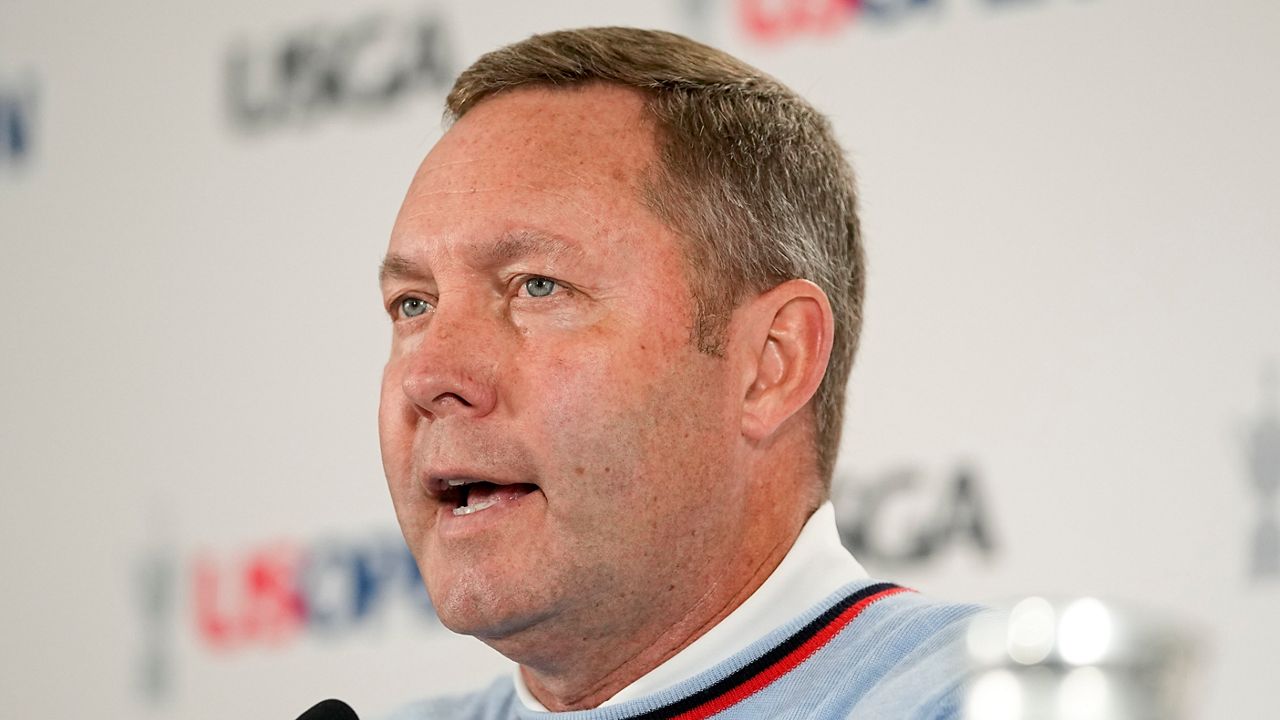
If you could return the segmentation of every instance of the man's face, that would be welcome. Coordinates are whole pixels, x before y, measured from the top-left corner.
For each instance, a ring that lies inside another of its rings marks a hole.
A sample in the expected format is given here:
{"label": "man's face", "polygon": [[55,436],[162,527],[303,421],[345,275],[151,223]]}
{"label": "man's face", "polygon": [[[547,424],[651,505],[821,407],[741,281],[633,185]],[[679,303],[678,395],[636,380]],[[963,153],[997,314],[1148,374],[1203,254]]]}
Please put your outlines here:
{"label": "man's face", "polygon": [[485,100],[454,125],[421,165],[396,222],[384,271],[383,297],[393,320],[393,342],[382,385],[380,425],[383,460],[399,522],[445,625],[501,645],[506,639],[573,628],[574,640],[602,639],[664,621],[664,613],[693,604],[723,573],[743,543],[748,510],[739,464],[742,367],[698,352],[691,341],[692,307],[678,238],[641,203],[640,179],[654,160],[654,134],[637,93],[604,85],[567,90],[521,89]]}

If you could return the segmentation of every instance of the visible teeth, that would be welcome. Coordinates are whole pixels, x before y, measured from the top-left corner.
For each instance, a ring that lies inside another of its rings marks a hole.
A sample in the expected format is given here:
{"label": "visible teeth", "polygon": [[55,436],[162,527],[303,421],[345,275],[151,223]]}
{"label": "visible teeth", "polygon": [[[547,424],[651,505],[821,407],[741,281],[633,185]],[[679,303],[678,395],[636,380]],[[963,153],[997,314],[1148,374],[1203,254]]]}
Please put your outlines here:
{"label": "visible teeth", "polygon": [[490,498],[473,505],[460,507],[452,509],[452,513],[456,516],[460,516],[472,514],[483,510],[494,505],[499,501],[495,498]]}
{"label": "visible teeth", "polygon": [[471,481],[464,479],[448,479],[447,482],[448,487],[459,487],[467,484],[471,482]]}

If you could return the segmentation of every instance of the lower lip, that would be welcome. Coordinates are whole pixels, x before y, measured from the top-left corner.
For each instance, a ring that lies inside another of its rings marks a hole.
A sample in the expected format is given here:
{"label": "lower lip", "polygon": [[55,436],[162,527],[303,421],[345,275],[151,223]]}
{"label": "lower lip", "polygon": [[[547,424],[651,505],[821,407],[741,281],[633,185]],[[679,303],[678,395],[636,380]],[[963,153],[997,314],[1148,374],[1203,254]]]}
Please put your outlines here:
{"label": "lower lip", "polygon": [[528,510],[535,501],[535,497],[542,497],[542,490],[533,490],[514,499],[501,501],[481,511],[458,516],[453,513],[455,505],[443,505],[439,507],[437,514],[436,533],[444,538],[460,538],[480,533],[511,520],[512,513]]}

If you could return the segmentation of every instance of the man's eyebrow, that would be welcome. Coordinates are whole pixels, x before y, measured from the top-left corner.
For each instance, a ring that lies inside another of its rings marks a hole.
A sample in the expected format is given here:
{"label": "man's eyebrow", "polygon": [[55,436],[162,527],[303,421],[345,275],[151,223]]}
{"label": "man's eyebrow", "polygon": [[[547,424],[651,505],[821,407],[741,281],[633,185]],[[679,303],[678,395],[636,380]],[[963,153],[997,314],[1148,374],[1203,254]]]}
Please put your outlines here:
{"label": "man's eyebrow", "polygon": [[540,256],[558,258],[566,255],[580,257],[584,255],[580,246],[556,235],[536,230],[523,229],[504,233],[490,246],[482,250],[478,259],[484,264],[497,266],[533,256]]}
{"label": "man's eyebrow", "polygon": [[[567,256],[580,258],[586,256],[580,246],[559,236],[541,231],[524,229],[506,232],[490,245],[475,250],[477,263],[487,267],[495,267],[534,256],[540,256],[555,259]],[[379,270],[379,284],[398,279],[419,280],[427,279],[430,275],[422,270],[408,257],[390,252],[382,261]]]}
{"label": "man's eyebrow", "polygon": [[388,280],[397,279],[424,279],[424,274],[415,267],[414,263],[404,256],[392,253],[387,255],[380,264],[379,271],[379,284],[385,284]]}

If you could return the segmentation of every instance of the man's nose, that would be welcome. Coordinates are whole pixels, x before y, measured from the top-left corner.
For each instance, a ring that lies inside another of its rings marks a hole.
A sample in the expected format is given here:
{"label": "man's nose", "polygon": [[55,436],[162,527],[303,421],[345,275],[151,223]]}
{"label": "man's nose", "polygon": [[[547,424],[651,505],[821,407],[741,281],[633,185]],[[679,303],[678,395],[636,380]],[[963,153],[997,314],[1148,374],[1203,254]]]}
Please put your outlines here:
{"label": "man's nose", "polygon": [[495,329],[479,313],[456,307],[449,309],[437,309],[416,348],[411,352],[402,384],[405,395],[423,417],[433,420],[453,416],[483,417],[493,411],[497,401],[496,375],[500,355]]}

